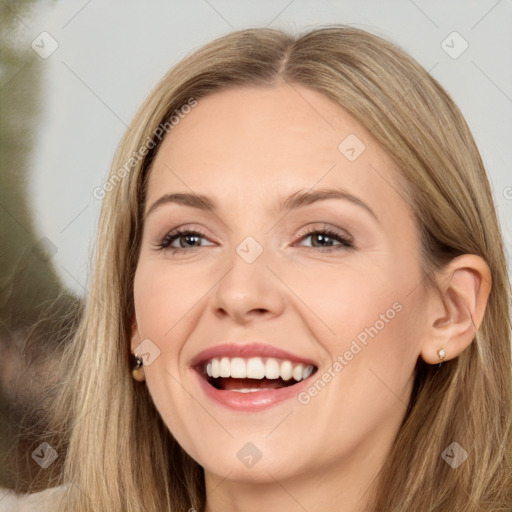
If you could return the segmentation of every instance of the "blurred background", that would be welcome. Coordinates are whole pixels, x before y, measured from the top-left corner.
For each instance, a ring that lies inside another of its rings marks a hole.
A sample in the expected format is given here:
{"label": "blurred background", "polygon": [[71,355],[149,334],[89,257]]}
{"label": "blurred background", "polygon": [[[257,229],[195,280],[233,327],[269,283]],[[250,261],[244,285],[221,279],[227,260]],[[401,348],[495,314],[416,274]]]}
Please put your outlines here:
{"label": "blurred background", "polygon": [[[506,244],[509,267],[512,244],[512,77],[512,0],[444,1],[411,0],[365,1],[264,0],[257,2],[228,0],[104,1],[95,0],[39,2],[1,0],[0,71],[0,243],[0,486],[26,492],[30,483],[38,490],[50,486],[65,456],[62,452],[42,470],[34,454],[48,452],[41,440],[52,442],[45,433],[44,409],[61,375],[60,353],[75,329],[88,295],[91,248],[101,204],[95,189],[105,183],[116,146],[145,96],[171,66],[197,47],[226,32],[242,28],[262,26],[282,28],[294,33],[321,25],[336,23],[350,24],[390,39],[411,54],[447,89],[466,117],[487,167]],[[17,438],[18,431],[25,434],[22,441]]]}

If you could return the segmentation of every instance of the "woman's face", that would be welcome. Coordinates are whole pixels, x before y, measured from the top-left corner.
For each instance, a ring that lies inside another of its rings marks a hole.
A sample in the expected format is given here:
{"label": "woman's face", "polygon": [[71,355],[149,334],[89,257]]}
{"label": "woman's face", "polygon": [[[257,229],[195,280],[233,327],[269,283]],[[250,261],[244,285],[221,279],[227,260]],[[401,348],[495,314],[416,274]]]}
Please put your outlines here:
{"label": "woman's face", "polygon": [[204,98],[169,132],[158,152],[149,179],[141,250],[134,285],[136,324],[133,332],[132,351],[146,354],[144,370],[147,385],[158,411],[180,445],[205,468],[206,474],[239,481],[268,482],[333,470],[334,474],[374,471],[382,463],[404,416],[412,387],[414,369],[420,350],[422,304],[426,293],[421,283],[417,234],[410,209],[394,180],[394,164],[362,126],[323,95],[301,86],[284,84],[270,88],[239,88],[218,92]]}

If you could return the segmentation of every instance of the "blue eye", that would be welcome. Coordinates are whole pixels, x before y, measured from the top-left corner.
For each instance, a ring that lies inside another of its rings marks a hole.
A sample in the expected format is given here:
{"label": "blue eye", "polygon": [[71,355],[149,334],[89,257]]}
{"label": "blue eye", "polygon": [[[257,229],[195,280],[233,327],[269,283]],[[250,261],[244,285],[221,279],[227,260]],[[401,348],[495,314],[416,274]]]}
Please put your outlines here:
{"label": "blue eye", "polygon": [[[202,246],[212,244],[201,244],[201,239],[206,239],[206,235],[202,232],[198,230],[184,229],[177,229],[165,235],[156,245],[156,249],[170,251],[173,253],[192,250]],[[318,249],[324,252],[329,252],[335,250],[340,250],[354,247],[352,237],[342,235],[330,229],[324,229],[322,230],[313,230],[303,235],[299,240],[304,240],[310,237],[316,237],[317,243],[322,244],[309,246],[312,249]],[[182,240],[183,244],[178,247],[171,245],[177,240]],[[333,246],[333,241],[339,243]],[[187,248],[186,244],[190,244]]]}

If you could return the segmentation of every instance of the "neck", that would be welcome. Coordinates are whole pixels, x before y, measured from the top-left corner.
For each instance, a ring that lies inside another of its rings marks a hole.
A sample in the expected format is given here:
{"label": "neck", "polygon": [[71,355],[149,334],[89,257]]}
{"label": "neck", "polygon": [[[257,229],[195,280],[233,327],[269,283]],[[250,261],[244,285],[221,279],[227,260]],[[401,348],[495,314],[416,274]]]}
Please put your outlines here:
{"label": "neck", "polygon": [[324,512],[328,510],[338,510],[342,512],[368,512],[373,510],[372,504],[375,499],[375,491],[379,481],[379,471],[383,464],[388,450],[380,448],[376,450],[365,450],[362,455],[359,450],[341,464],[337,461],[328,467],[323,466],[292,477],[282,478],[277,474],[273,475],[271,470],[262,472],[264,481],[252,482],[231,480],[205,471],[205,479],[207,500],[204,512],[262,512]]}

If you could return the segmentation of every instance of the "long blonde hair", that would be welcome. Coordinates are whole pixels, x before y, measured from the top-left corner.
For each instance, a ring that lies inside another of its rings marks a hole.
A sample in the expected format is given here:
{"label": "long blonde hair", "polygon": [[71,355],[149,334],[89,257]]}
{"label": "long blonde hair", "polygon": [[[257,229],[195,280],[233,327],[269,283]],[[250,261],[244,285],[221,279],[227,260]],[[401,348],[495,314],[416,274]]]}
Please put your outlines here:
{"label": "long blonde hair", "polygon": [[[332,99],[364,125],[393,159],[400,170],[403,192],[410,202],[422,242],[421,263],[427,284],[435,285],[431,274],[457,255],[468,253],[481,256],[490,267],[493,285],[484,319],[471,345],[460,356],[437,367],[418,361],[410,404],[384,467],[373,510],[401,512],[492,511],[512,510],[512,366],[510,336],[510,291],[502,238],[485,169],[469,129],[458,108],[438,83],[414,60],[388,41],[359,29],[338,25],[323,27],[295,36],[273,29],[247,29],[226,34],[189,55],[167,73],[145,101],[124,136],[113,161],[110,187],[105,187],[87,303],[76,333],[62,360],[68,372],[52,414],[51,432],[62,432],[65,442],[57,450],[67,451],[62,480],[67,486],[62,512],[85,512],[91,510],[149,512],[203,510],[206,498],[202,468],[184,452],[171,435],[154,406],[146,385],[135,382],[131,376],[130,337],[133,312],[133,279],[139,252],[147,180],[158,144],[141,157],[140,149],[155,137],[155,130],[192,99],[199,101],[214,91],[245,85],[268,87],[280,81],[307,86]],[[456,441],[470,454],[465,462],[454,470],[440,457],[444,449]]]}

